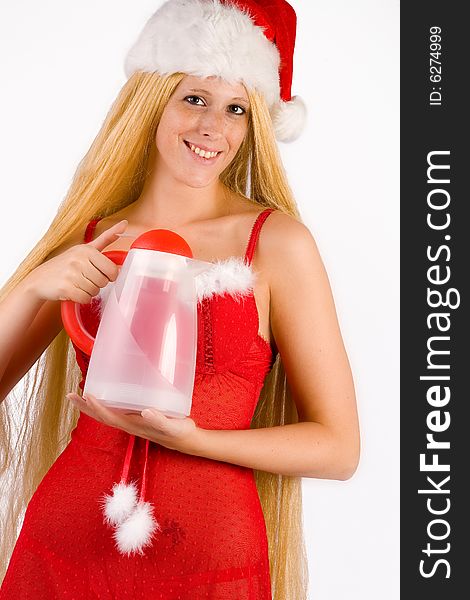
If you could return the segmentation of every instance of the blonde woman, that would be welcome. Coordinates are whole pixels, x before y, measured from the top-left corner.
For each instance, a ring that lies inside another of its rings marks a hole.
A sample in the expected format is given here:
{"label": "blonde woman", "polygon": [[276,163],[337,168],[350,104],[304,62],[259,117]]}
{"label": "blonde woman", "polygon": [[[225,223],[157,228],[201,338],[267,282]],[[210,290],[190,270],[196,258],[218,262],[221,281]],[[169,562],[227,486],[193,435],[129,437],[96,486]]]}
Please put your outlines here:
{"label": "blonde woman", "polygon": [[[69,191],[47,233],[3,287],[0,305],[0,376],[2,467],[2,583],[0,598],[116,598],[305,600],[308,580],[302,526],[301,477],[347,479],[355,472],[359,455],[359,433],[353,381],[326,273],[312,235],[301,222],[274,140],[292,141],[300,132],[305,113],[301,99],[290,95],[296,14],[286,1],[168,0],[149,21],[126,59],[127,80],[88,153],[80,163]],[[191,415],[175,420],[154,409],[147,415],[104,408],[93,396],[82,397],[89,357],[71,343],[62,326],[59,301],[66,299],[83,304],[88,327],[96,329],[100,317],[91,310],[92,298],[117,277],[118,267],[101,252],[128,248],[135,237],[156,227],[173,230],[187,240],[195,258],[215,263],[211,281],[198,300],[198,351]],[[11,391],[26,374],[25,398],[15,407]],[[15,410],[22,414],[17,442],[12,429]]]}

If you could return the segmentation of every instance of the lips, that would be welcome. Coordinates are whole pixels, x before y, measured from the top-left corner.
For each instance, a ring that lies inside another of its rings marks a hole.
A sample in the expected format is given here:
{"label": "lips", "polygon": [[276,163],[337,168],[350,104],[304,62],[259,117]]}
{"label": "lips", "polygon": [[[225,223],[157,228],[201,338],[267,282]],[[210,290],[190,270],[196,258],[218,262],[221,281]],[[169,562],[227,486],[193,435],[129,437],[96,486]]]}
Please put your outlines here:
{"label": "lips", "polygon": [[[222,151],[218,151],[220,152],[215,157],[209,158],[202,157],[197,154],[191,150],[190,146],[190,142],[184,140],[185,146],[187,147],[188,151],[191,155],[192,159],[196,161],[201,164],[210,165],[211,165],[217,161]],[[207,150],[206,148],[198,146],[199,147],[203,150]],[[209,151],[212,151],[209,149],[207,149]]]}
{"label": "lips", "polygon": [[215,149],[209,148],[204,145],[203,145],[186,140],[183,140],[188,147],[189,147],[192,145],[196,147],[198,147],[202,150],[210,152],[218,152],[220,153],[221,151]]}

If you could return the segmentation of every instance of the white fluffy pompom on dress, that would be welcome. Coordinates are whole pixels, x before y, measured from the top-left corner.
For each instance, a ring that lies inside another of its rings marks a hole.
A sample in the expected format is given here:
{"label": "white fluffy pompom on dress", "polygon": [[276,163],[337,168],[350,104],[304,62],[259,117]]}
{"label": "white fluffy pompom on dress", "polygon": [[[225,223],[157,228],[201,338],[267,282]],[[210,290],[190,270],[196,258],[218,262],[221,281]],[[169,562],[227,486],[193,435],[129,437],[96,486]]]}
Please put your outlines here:
{"label": "white fluffy pompom on dress", "polygon": [[115,483],[111,494],[106,494],[102,501],[102,507],[104,515],[104,519],[106,524],[114,526],[118,525],[130,515],[137,505],[137,489],[135,483],[128,483],[121,482]]}
{"label": "white fluffy pompom on dress", "polygon": [[153,508],[150,503],[141,501],[137,505],[133,512],[122,522],[116,528],[114,535],[117,547],[120,553],[129,555],[133,553],[143,554],[143,548],[151,544],[153,535],[156,531],[161,529],[159,525],[153,517]]}

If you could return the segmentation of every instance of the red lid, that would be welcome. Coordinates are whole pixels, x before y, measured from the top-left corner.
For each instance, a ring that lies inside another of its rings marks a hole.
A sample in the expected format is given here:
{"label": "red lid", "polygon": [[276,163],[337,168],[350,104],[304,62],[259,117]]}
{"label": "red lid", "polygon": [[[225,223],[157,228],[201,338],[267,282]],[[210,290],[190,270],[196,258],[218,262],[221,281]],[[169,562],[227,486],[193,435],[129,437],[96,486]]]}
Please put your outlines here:
{"label": "red lid", "polygon": [[182,237],[173,231],[164,229],[157,229],[148,231],[136,238],[129,249],[145,249],[161,251],[193,258],[193,255],[190,247]]}

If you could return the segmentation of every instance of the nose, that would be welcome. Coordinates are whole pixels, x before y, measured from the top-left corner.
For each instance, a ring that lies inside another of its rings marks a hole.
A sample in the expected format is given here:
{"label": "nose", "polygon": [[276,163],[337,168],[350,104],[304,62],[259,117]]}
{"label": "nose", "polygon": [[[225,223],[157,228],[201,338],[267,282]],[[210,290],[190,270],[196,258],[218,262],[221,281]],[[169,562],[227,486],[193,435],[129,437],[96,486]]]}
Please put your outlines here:
{"label": "nose", "polygon": [[222,110],[210,107],[201,112],[198,125],[199,127],[199,133],[205,136],[208,136],[212,138],[216,138],[223,133],[224,127],[224,120],[225,114]]}

